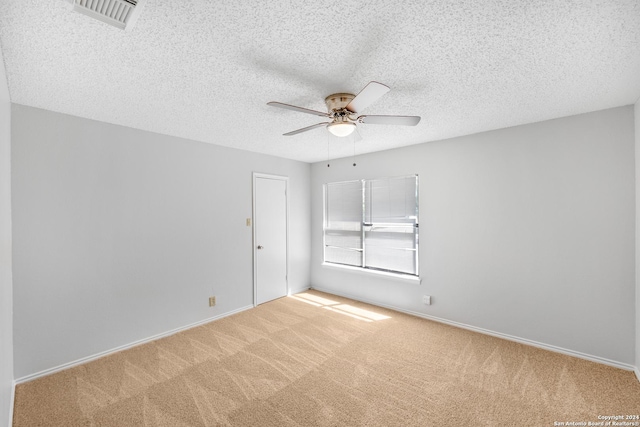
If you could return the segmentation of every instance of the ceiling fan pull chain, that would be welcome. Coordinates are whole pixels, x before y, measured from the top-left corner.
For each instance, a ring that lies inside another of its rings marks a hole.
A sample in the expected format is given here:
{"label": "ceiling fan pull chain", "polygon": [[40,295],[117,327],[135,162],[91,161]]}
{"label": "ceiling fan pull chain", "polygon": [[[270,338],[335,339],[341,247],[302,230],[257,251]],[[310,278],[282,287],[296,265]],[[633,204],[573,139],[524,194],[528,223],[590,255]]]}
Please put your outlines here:
{"label": "ceiling fan pull chain", "polygon": [[355,133],[352,133],[353,149],[353,164],[354,168],[356,166],[355,157]]}
{"label": "ceiling fan pull chain", "polygon": [[329,164],[330,159],[329,150],[330,136],[328,132],[327,135],[327,167],[330,167],[330,162]]}

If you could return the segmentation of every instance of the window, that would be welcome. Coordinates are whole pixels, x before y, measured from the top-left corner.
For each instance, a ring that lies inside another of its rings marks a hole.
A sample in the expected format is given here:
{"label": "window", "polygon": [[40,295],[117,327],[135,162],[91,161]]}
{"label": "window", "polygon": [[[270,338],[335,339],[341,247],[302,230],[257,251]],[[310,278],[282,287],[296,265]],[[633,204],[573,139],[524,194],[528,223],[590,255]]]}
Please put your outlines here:
{"label": "window", "polygon": [[381,271],[391,272],[418,276],[418,175],[409,176],[329,183],[324,185],[324,262]]}

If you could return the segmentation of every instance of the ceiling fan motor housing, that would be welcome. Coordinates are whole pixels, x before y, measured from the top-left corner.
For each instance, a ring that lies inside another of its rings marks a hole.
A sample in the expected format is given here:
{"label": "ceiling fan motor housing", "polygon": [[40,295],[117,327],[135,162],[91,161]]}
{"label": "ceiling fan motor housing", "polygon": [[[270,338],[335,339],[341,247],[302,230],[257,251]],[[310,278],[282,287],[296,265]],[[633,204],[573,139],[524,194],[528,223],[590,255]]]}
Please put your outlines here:
{"label": "ceiling fan motor housing", "polygon": [[329,114],[334,111],[342,110],[355,98],[355,94],[345,93],[338,93],[327,96],[325,99]]}

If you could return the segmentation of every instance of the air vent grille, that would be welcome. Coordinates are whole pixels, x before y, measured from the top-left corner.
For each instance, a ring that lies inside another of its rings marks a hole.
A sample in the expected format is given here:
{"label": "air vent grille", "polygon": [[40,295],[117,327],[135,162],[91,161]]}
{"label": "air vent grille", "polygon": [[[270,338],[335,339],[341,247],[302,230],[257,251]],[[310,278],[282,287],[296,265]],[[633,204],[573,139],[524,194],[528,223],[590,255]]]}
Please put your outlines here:
{"label": "air vent grille", "polygon": [[134,10],[138,2],[137,0],[74,0],[74,10],[120,28],[125,29]]}

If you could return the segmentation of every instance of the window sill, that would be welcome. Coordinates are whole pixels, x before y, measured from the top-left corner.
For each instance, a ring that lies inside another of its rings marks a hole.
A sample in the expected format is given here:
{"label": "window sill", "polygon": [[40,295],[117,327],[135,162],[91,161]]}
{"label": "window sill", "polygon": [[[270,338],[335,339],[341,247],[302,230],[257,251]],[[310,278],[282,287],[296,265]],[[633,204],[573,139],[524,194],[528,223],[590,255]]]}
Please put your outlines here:
{"label": "window sill", "polygon": [[417,276],[410,275],[404,274],[373,270],[363,268],[337,264],[323,262],[322,265],[324,268],[337,269],[335,270],[347,271],[359,274],[372,275],[377,276],[383,278],[387,278],[408,283],[421,284],[421,278]]}

